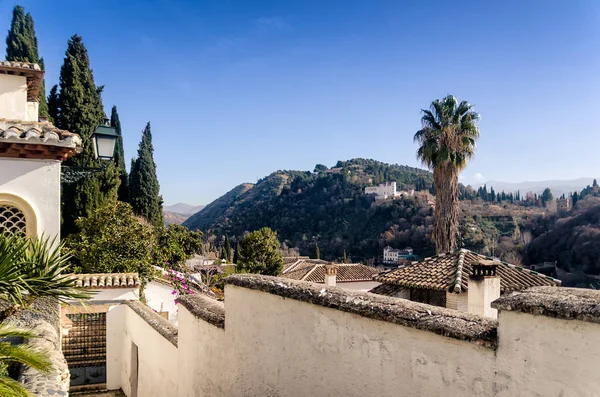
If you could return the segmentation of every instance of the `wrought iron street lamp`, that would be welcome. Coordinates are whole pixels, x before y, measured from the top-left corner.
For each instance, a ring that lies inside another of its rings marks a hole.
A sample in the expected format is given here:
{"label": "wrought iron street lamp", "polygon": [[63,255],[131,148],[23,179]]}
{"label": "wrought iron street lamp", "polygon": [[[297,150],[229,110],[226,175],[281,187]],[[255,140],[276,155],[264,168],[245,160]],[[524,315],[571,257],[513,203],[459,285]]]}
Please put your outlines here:
{"label": "wrought iron street lamp", "polygon": [[115,128],[110,126],[108,119],[105,119],[105,124],[98,126],[94,133],[93,132],[92,137],[94,148],[95,158],[102,160],[112,160],[114,156],[116,142],[118,138]]}
{"label": "wrought iron street lamp", "polygon": [[95,159],[99,161],[99,167],[62,166],[61,181],[68,184],[76,182],[89,176],[94,173],[100,172],[105,170],[108,164],[114,157],[116,142],[119,136],[116,132],[115,128],[110,126],[108,119],[105,119],[103,125],[98,126],[91,136]]}

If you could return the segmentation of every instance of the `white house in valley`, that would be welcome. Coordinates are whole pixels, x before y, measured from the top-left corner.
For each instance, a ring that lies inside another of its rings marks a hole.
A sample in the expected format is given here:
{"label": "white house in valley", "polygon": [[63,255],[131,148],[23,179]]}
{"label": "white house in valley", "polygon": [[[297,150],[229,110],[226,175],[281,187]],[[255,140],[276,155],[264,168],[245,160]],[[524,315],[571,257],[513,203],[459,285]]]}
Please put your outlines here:
{"label": "white house in valley", "polygon": [[52,123],[38,118],[38,107],[37,98],[44,73],[37,64],[2,61],[0,65],[0,170],[0,230],[27,236],[44,235],[51,238],[60,236],[60,186],[61,162],[81,151],[82,142],[79,136],[70,132],[56,128]]}

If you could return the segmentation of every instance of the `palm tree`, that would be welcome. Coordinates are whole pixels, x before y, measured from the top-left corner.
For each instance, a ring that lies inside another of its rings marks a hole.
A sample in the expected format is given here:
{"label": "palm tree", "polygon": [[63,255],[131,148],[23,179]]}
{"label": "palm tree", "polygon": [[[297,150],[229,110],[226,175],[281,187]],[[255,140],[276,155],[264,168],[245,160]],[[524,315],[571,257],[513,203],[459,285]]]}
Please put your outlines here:
{"label": "palm tree", "polygon": [[433,171],[436,199],[434,214],[434,222],[433,239],[435,243],[437,254],[453,251],[456,247],[458,233],[459,213],[458,190],[458,175],[475,153],[476,147],[476,141],[479,136],[479,129],[477,125],[479,116],[473,109],[471,104],[465,101],[459,103],[454,96],[449,95],[441,100],[435,100],[431,103],[430,110],[422,110],[422,129],[415,134],[414,141],[420,145],[416,155],[424,164]]}
{"label": "palm tree", "polygon": [[12,345],[6,338],[32,338],[37,336],[27,330],[8,325],[0,324],[0,395],[7,397],[29,397],[30,395],[23,385],[15,380],[9,377],[7,371],[7,365],[10,363],[20,363],[45,373],[49,372],[51,368],[51,364],[46,353],[41,351],[34,350],[26,345]]}

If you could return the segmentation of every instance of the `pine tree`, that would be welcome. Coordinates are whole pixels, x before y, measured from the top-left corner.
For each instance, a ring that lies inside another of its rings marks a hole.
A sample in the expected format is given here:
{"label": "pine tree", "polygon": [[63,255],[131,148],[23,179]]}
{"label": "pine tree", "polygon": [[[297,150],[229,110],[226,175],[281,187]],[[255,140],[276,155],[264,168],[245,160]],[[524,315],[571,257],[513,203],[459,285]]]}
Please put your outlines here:
{"label": "pine tree", "polygon": [[[44,70],[44,59],[39,57],[38,44],[35,32],[33,19],[30,13],[25,14],[23,7],[16,5],[13,9],[12,23],[6,39],[7,48],[6,53],[6,60],[13,61],[36,63]],[[46,101],[44,80],[42,82],[38,96],[39,108],[39,115],[43,117],[48,117],[48,106]]]}
{"label": "pine tree", "polygon": [[159,194],[160,188],[156,173],[156,165],[154,161],[153,154],[152,136],[150,122],[148,122],[142,134],[142,139],[139,145],[138,155],[133,164],[130,172],[129,181],[129,186],[130,202],[135,213],[145,218],[157,227],[163,224],[162,206],[162,199]]}
{"label": "pine tree", "polygon": [[[58,113],[58,125],[63,129],[79,134],[83,141],[83,152],[68,160],[65,165],[73,166],[98,168],[98,164],[95,158],[91,136],[98,125],[102,124],[105,115],[100,94],[102,88],[95,85],[87,51],[80,36],[74,34],[69,41],[60,75],[60,92],[58,96],[58,108],[53,104],[52,111]],[[80,217],[88,217],[98,208],[103,206],[106,202],[116,200],[119,182],[118,174],[113,162],[110,162],[104,171],[92,174],[74,183],[64,185],[62,191],[63,237],[76,230],[75,220]],[[51,93],[51,98],[56,98],[55,93]]]}
{"label": "pine tree", "polygon": [[118,191],[118,198],[120,201],[127,202],[129,201],[129,190],[128,175],[125,164],[125,159],[121,124],[119,118],[117,107],[113,105],[111,113],[110,123],[117,133],[118,137],[115,147],[115,154],[114,159],[115,165],[119,173],[121,183],[120,183]]}
{"label": "pine tree", "polygon": [[317,242],[315,245],[315,259],[320,259],[320,250]]}

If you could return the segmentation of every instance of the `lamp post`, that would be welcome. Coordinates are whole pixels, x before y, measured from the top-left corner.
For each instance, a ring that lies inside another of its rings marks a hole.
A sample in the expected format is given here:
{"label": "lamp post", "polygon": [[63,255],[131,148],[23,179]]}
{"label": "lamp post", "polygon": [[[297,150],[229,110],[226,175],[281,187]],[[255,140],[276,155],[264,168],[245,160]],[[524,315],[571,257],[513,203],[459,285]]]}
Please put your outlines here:
{"label": "lamp post", "polygon": [[104,171],[109,163],[114,157],[116,142],[119,137],[114,127],[111,127],[108,119],[104,119],[104,124],[97,127],[91,136],[94,153],[94,158],[99,161],[99,167],[62,166],[61,183],[73,183],[89,176],[94,173]]}

